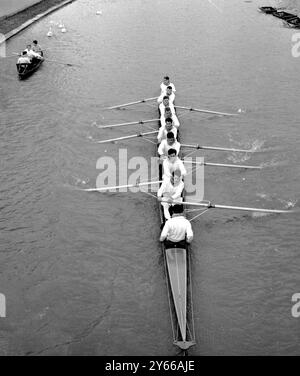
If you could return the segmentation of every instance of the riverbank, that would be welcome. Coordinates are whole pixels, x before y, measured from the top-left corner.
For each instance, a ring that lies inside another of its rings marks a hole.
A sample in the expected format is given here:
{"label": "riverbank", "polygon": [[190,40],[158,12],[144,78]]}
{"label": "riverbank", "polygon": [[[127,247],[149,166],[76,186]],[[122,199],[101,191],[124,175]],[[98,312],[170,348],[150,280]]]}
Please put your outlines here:
{"label": "riverbank", "polygon": [[[32,19],[38,15],[44,13],[49,9],[53,7],[57,6],[65,2],[65,0],[43,0],[17,13],[10,16],[5,16],[0,19],[0,33],[6,34],[19,27],[26,22]],[[8,11],[10,15],[11,13],[8,8],[7,13]]]}

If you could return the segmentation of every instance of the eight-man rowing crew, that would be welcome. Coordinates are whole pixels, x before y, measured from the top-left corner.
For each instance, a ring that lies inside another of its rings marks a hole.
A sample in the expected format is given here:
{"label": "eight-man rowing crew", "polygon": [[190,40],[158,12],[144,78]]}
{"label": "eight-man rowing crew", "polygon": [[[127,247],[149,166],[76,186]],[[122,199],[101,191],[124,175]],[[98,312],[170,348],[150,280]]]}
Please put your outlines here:
{"label": "eight-man rowing crew", "polygon": [[17,63],[20,64],[31,64],[35,59],[39,60],[43,60],[43,53],[41,48],[37,40],[34,40],[32,44],[28,44],[26,48],[22,53]]}
{"label": "eight-man rowing crew", "polygon": [[160,121],[161,125],[158,135],[158,152],[162,166],[163,173],[162,177],[163,181],[157,193],[158,199],[162,204],[165,219],[165,223],[160,237],[160,241],[165,243],[165,248],[185,248],[186,242],[189,243],[193,240],[193,233],[191,223],[184,217],[184,209],[182,204],[172,204],[173,201],[179,202],[183,202],[184,183],[183,178],[187,172],[183,163],[179,157],[180,149],[180,144],[177,139],[178,133],[179,122],[176,115],[174,106],[175,94],[175,87],[173,83],[170,83],[169,77],[165,76],[161,86],[161,94],[158,99],[159,109],[161,116]]}

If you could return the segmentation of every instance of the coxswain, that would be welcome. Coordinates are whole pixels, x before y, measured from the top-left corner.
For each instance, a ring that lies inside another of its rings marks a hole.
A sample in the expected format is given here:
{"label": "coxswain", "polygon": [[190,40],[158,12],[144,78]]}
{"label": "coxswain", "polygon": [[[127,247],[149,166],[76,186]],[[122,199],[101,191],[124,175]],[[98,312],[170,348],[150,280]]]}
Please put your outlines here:
{"label": "coxswain", "polygon": [[41,55],[41,56],[43,55],[41,46],[39,45],[37,40],[34,40],[32,46],[32,50],[37,53]]}
{"label": "coxswain", "polygon": [[173,105],[169,101],[169,97],[167,96],[163,96],[163,100],[161,104],[160,103],[159,108],[161,116],[164,116],[165,114],[165,110],[168,106],[170,108],[172,115],[175,115],[175,109]]}
{"label": "coxswain", "polygon": [[175,87],[173,83],[170,83],[170,79],[169,76],[164,76],[163,81],[160,86],[161,92],[162,93],[166,93],[168,85],[169,86],[171,86],[174,94],[176,91]]}
{"label": "coxswain", "polygon": [[173,215],[172,213],[172,218],[166,221],[160,237],[160,241],[164,243],[166,248],[185,248],[187,243],[191,243],[193,239],[193,232],[192,227],[190,221],[187,220],[184,215],[184,209],[182,204],[175,204],[172,209]]}
{"label": "coxswain", "polygon": [[177,129],[173,124],[172,118],[168,117],[165,122],[165,126],[162,126],[159,128],[159,132],[157,138],[159,143],[163,142],[161,141],[167,138],[167,136],[168,132],[172,132],[176,140],[177,138]]}
{"label": "coxswain", "polygon": [[175,95],[172,89],[172,86],[168,86],[166,92],[160,93],[162,94],[158,97],[157,101],[158,103],[162,103],[163,99],[164,96],[168,96],[169,98],[169,104],[170,102],[173,106],[174,105]]}
{"label": "coxswain", "polygon": [[170,179],[174,171],[178,170],[181,172],[181,176],[184,177],[187,173],[186,169],[182,161],[178,156],[176,149],[172,148],[168,150],[168,157],[164,159],[163,164],[163,180],[166,179]]}
{"label": "coxswain", "polygon": [[17,64],[30,64],[31,62],[31,61],[27,55],[27,52],[25,51],[23,51],[21,56],[19,58],[17,62]]}
{"label": "coxswain", "polygon": [[161,116],[160,120],[161,126],[165,126],[166,124],[166,120],[167,118],[171,118],[173,122],[173,125],[178,128],[180,125],[179,121],[176,115],[177,114],[172,114],[170,107],[166,107],[165,110],[164,115]]}
{"label": "coxswain", "polygon": [[159,189],[157,193],[158,200],[161,201],[161,205],[163,206],[165,219],[167,220],[171,218],[171,215],[169,209],[172,204],[172,200],[178,201],[182,201],[182,193],[184,188],[184,184],[181,178],[181,173],[178,169],[172,173],[171,179],[164,180]]}
{"label": "coxswain", "polygon": [[162,160],[168,157],[168,153],[170,149],[175,149],[175,150],[178,156],[180,149],[180,143],[176,140],[173,132],[168,132],[167,134],[167,138],[162,140],[158,148],[158,153],[160,157],[161,161]]}

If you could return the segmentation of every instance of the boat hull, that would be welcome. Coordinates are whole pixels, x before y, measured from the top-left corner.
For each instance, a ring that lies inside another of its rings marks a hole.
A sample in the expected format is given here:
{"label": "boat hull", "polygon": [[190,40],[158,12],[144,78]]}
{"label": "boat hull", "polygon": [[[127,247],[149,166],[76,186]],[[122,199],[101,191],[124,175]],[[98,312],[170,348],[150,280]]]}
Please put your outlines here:
{"label": "boat hull", "polygon": [[44,60],[45,59],[38,60],[37,58],[36,61],[33,62],[28,64],[16,64],[19,78],[22,79],[29,77],[32,74],[39,69]]}
{"label": "boat hull", "polygon": [[[168,294],[170,307],[171,318],[173,333],[173,344],[180,348],[181,350],[186,351],[192,346],[196,344],[195,339],[192,299],[191,270],[190,250],[188,244],[183,248],[166,248],[164,242],[162,242],[162,251],[164,259]],[[163,208],[159,201],[159,208],[161,228],[165,225],[165,220]],[[159,180],[162,180],[162,164],[159,167]],[[179,131],[177,138],[179,141]]]}

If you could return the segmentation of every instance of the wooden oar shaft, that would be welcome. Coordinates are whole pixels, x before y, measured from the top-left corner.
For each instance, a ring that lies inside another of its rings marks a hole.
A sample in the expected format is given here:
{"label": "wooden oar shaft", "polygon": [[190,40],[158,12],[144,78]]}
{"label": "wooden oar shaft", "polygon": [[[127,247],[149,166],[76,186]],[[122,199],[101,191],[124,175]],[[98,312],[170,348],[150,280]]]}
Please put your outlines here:
{"label": "wooden oar shaft", "polygon": [[97,141],[97,143],[104,144],[102,143],[107,143],[115,141],[119,141],[124,140],[131,139],[139,137],[142,137],[158,133],[158,131],[149,131],[151,132],[138,133],[138,134],[126,136],[112,139]]}
{"label": "wooden oar shaft", "polygon": [[190,148],[208,150],[223,151],[238,152],[247,153],[251,153],[254,151],[250,150],[247,150],[231,148],[226,148],[210,146],[191,145],[188,144],[181,144],[181,147],[185,147]]}
{"label": "wooden oar shaft", "polygon": [[144,124],[156,121],[159,121],[159,119],[148,119],[150,120],[145,120],[137,121],[133,122],[121,123],[116,124],[108,125],[97,126],[97,128],[101,129],[117,127],[127,126],[139,124]]}
{"label": "wooden oar shaft", "polygon": [[136,104],[143,103],[153,100],[157,99],[159,97],[150,97],[152,98],[148,98],[133,102],[131,102],[123,104],[113,106],[109,107],[104,108],[106,109],[115,109],[117,108],[130,106]]}
{"label": "wooden oar shaft", "polygon": [[234,168],[252,169],[262,169],[262,167],[260,166],[242,165],[226,164],[207,162],[189,161],[184,161],[186,160],[182,161],[185,163],[192,164],[197,164],[207,166],[225,167]]}
{"label": "wooden oar shaft", "polygon": [[122,185],[118,186],[106,187],[96,188],[84,189],[84,191],[89,192],[93,192],[97,191],[98,192],[112,190],[124,188],[143,187],[141,186],[153,185],[158,184],[162,182],[160,179],[159,181],[145,182],[136,184]]}
{"label": "wooden oar shaft", "polygon": [[68,63],[65,63],[53,60],[45,59],[45,61],[50,62],[51,62],[63,65],[70,66],[74,66],[81,67],[81,65]]}
{"label": "wooden oar shaft", "polygon": [[224,112],[210,111],[212,110],[199,109],[187,107],[181,106],[173,106],[176,108],[183,109],[191,111],[206,113],[216,114],[218,115],[233,116],[237,116],[237,114],[226,113]]}
{"label": "wooden oar shaft", "polygon": [[292,213],[292,211],[290,210],[285,210],[267,209],[248,207],[241,207],[237,206],[221,205],[208,203],[184,202],[174,201],[173,203],[195,206],[197,206],[210,208],[225,209],[231,210],[248,211],[252,212],[273,213]]}

